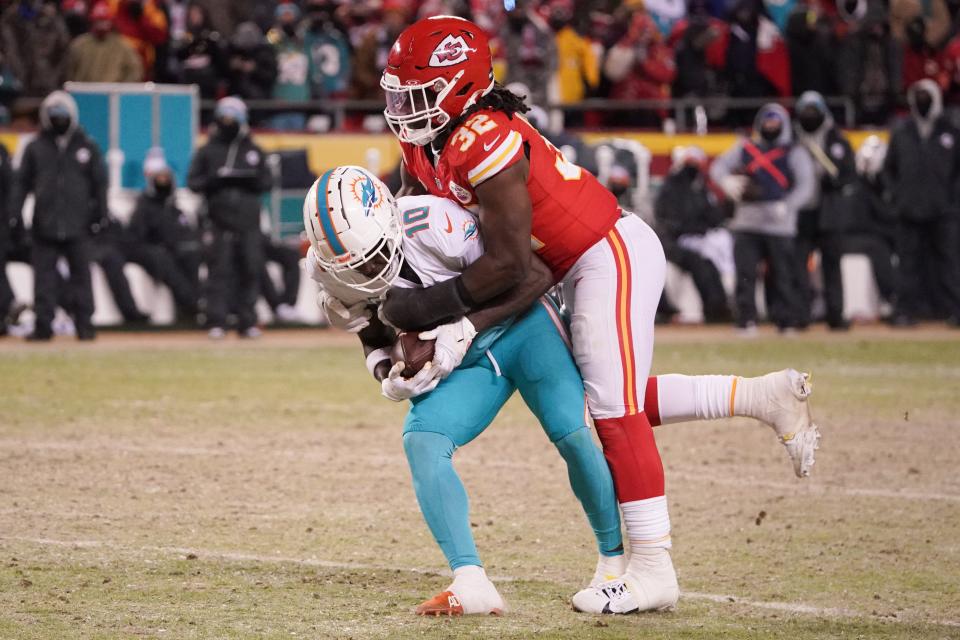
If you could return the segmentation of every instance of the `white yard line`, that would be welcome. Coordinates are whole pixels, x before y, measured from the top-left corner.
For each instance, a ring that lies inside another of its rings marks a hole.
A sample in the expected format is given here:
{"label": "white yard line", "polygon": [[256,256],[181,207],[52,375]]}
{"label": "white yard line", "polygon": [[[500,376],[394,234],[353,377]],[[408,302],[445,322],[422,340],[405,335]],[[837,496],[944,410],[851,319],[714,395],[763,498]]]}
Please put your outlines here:
{"label": "white yard line", "polygon": [[[231,562],[254,562],[266,564],[291,564],[299,566],[352,570],[398,571],[433,576],[451,576],[448,570],[440,571],[422,568],[342,562],[310,558],[214,550],[186,547],[158,546],[130,546],[97,540],[69,540],[12,536],[0,536],[0,541],[24,542],[37,545],[87,549],[100,548],[129,552],[147,551],[168,555],[184,556],[194,554],[200,559],[213,559]],[[802,603],[751,600],[730,595],[683,591],[681,596],[686,599],[707,601],[722,604],[731,604],[798,615],[837,619],[875,619],[871,615],[848,609],[829,607],[819,607]],[[890,623],[919,623],[960,628],[960,620],[932,620],[908,615],[904,617],[883,617],[877,618]],[[531,577],[504,576],[490,576],[494,581],[503,582],[530,581]]]}

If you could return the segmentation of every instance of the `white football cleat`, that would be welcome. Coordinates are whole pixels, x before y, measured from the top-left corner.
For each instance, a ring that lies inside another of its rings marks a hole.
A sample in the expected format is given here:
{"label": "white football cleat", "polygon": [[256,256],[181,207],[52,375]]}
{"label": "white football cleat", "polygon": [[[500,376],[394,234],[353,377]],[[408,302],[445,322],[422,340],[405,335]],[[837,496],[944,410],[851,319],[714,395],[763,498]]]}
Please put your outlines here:
{"label": "white football cleat", "polygon": [[482,567],[476,566],[465,566],[454,570],[454,581],[446,590],[417,606],[415,610],[416,615],[431,616],[492,615],[500,616],[506,610],[506,606],[495,586],[487,577]]}
{"label": "white football cleat", "polygon": [[809,476],[821,438],[818,427],[813,421],[808,400],[812,392],[812,386],[809,382],[809,374],[792,369],[786,369],[754,378],[740,378],[737,394],[743,394],[744,414],[760,420],[770,426],[786,449],[792,461],[795,473],[800,478]]}
{"label": "white football cleat", "polygon": [[660,549],[652,554],[647,554],[650,559],[646,564],[642,573],[629,571],[617,578],[582,590],[573,596],[572,605],[575,610],[586,613],[605,614],[627,614],[635,612],[671,610],[675,608],[679,598],[679,588],[674,568],[669,553],[666,549]]}

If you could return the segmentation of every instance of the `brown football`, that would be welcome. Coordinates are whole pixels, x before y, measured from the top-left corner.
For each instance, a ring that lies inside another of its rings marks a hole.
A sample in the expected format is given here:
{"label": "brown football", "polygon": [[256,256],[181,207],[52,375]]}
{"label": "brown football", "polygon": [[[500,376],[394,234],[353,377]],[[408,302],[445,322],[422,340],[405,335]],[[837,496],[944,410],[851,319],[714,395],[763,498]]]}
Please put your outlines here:
{"label": "brown football", "polygon": [[427,363],[433,360],[435,348],[435,340],[424,341],[419,338],[417,332],[404,332],[399,334],[398,341],[402,358],[406,366],[402,372],[403,377],[410,378],[420,371]]}

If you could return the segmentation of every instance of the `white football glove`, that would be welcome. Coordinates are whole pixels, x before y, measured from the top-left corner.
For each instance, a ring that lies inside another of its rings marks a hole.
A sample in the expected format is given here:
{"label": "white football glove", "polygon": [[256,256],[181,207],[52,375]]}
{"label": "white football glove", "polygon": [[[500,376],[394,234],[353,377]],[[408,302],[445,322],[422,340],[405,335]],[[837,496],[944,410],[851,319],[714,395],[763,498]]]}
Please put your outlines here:
{"label": "white football glove", "polygon": [[381,385],[383,396],[395,402],[400,402],[432,391],[441,381],[438,370],[429,363],[410,379],[402,377],[401,373],[406,365],[401,361],[394,364],[387,377],[382,380]]}
{"label": "white football glove", "polygon": [[449,324],[441,325],[429,331],[419,333],[418,337],[422,340],[436,340],[433,364],[438,371],[441,378],[445,378],[461,363],[477,333],[473,325],[465,316]]}
{"label": "white football glove", "polygon": [[372,314],[366,301],[361,301],[348,307],[337,298],[320,289],[317,299],[318,306],[322,309],[332,327],[352,333],[357,333],[370,325]]}
{"label": "white football glove", "polygon": [[749,177],[744,175],[736,175],[732,174],[722,178],[719,182],[719,186],[724,193],[734,202],[740,202],[749,183]]}

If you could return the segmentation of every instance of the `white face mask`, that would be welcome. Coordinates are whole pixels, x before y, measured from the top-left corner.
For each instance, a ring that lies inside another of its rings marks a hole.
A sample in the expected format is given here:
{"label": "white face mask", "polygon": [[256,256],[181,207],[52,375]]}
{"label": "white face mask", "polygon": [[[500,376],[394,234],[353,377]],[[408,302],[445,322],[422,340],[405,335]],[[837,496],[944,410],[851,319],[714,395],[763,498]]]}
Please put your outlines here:
{"label": "white face mask", "polygon": [[423,146],[434,140],[452,118],[439,105],[456,85],[463,74],[461,70],[449,84],[441,77],[426,84],[400,85],[399,78],[386,73],[382,76],[380,86],[385,90],[386,104],[384,116],[393,133],[403,142]]}

